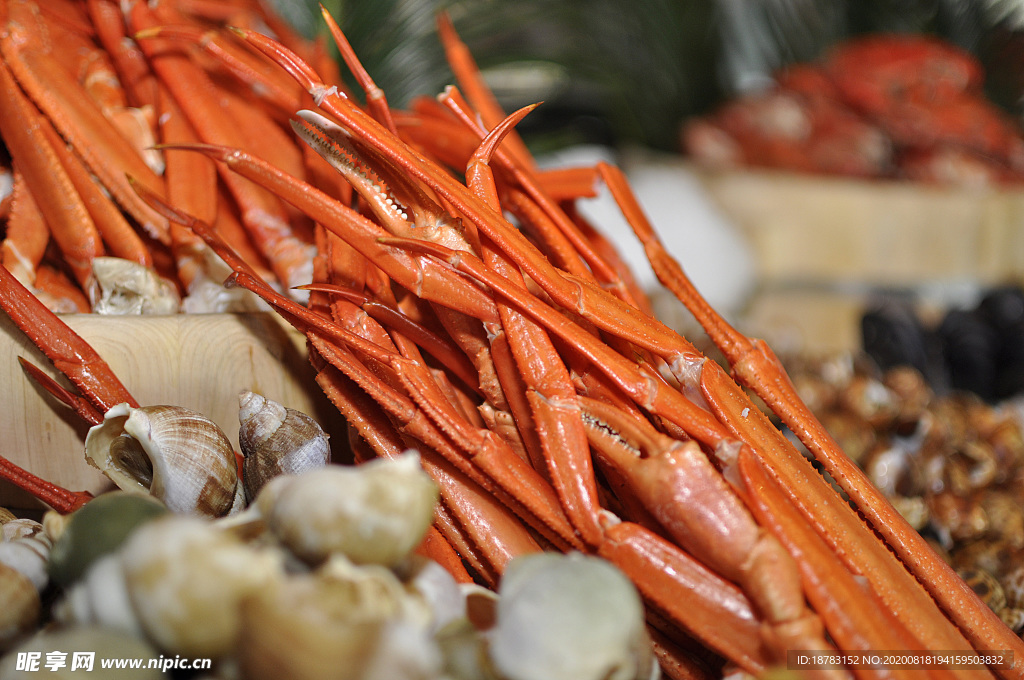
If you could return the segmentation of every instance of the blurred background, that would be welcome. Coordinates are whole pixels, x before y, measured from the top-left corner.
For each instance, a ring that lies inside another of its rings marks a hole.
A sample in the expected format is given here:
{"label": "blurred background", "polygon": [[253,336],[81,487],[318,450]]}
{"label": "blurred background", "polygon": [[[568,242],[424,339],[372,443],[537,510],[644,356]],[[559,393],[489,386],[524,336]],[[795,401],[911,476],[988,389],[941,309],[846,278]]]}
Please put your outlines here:
{"label": "blurred background", "polygon": [[[636,143],[662,150],[677,150],[679,123],[689,116],[705,113],[732,96],[769,86],[772,73],[785,65],[817,59],[830,47],[850,37],[877,32],[921,33],[938,36],[975,54],[987,68],[987,94],[1007,109],[1019,113],[1024,75],[1020,29],[1024,26],[1024,3],[1020,0],[629,0],[519,0],[324,0],[324,5],[336,16],[365,65],[394,104],[401,107],[415,95],[436,93],[452,80],[436,37],[434,18],[442,9],[449,15],[507,109],[543,100],[546,104],[526,119],[520,128],[537,151],[585,142]],[[280,9],[307,36],[322,31],[316,0],[273,0]]]}

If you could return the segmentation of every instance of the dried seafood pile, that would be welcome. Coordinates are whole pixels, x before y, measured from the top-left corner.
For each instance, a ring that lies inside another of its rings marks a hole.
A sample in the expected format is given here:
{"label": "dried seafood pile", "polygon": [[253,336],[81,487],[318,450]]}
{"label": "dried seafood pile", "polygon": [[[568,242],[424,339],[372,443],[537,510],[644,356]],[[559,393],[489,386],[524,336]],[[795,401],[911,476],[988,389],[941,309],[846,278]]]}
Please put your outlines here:
{"label": "dried seafood pile", "polygon": [[821,360],[794,360],[788,363],[795,384],[823,423],[913,527],[922,532],[997,614],[1017,633],[1024,633],[1024,436],[1021,419],[1012,407],[992,407],[973,394],[959,391],[937,396],[916,369],[904,365],[880,372],[868,361],[853,361],[848,354]]}

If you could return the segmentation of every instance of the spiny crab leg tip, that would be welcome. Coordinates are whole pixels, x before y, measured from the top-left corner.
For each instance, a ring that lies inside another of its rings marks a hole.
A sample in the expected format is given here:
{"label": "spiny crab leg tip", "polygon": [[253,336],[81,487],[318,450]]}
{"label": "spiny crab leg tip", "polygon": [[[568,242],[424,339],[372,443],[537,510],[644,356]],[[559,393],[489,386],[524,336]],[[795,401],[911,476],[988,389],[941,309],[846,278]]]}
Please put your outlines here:
{"label": "spiny crab leg tip", "polygon": [[192,151],[204,154],[216,160],[225,160],[235,151],[231,148],[218,145],[195,142],[190,143],[184,142],[172,142],[170,143],[161,143],[153,145],[149,148],[156,150]]}
{"label": "spiny crab leg tip", "polygon": [[130,174],[125,175],[131,187],[142,200],[154,210],[168,220],[186,226],[194,224],[195,220],[192,216],[171,206],[167,203],[161,197],[138,181]]}

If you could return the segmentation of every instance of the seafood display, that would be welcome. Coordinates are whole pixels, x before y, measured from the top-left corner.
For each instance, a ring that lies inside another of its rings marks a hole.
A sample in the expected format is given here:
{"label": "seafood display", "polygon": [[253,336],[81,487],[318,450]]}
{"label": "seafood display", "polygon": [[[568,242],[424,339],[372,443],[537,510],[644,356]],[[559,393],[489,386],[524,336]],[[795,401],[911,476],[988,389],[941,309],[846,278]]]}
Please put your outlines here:
{"label": "seafood display", "polygon": [[[217,224],[222,234],[267,278],[287,287],[309,282],[313,248],[311,223],[286,208],[279,199],[229,176],[219,178],[213,163],[197,155],[164,150],[161,145],[202,141],[256,150],[257,143],[274,152],[269,158],[298,177],[306,177],[300,145],[282,130],[281,121],[299,107],[300,91],[282,75],[240,48],[227,34],[209,33],[217,25],[268,26],[321,67],[328,59],[313,43],[296,37],[280,19],[251,2],[187,8],[171,3],[55,0],[44,2],[13,0],[0,4],[0,92],[3,109],[0,130],[8,156],[3,165],[8,190],[3,205],[6,222],[0,262],[54,311],[123,314],[252,310],[256,305],[251,296],[227,291],[220,285],[228,271],[194,234],[170,222],[138,197],[130,183],[146,187],[200,218]],[[141,38],[145,31],[166,25],[178,30],[171,38]]]}
{"label": "seafood display", "polygon": [[986,404],[976,395],[960,391],[937,395],[918,370],[906,364],[880,371],[868,360],[859,361],[847,354],[820,359],[787,361],[797,388],[852,458],[915,528],[925,535],[984,600],[1017,633],[1024,632],[1024,615],[1020,593],[1021,566],[1024,555],[1024,422],[1008,404],[999,407]]}
{"label": "seafood display", "polygon": [[682,134],[683,148],[698,161],[720,167],[764,167],[833,175],[876,178],[895,177],[937,184],[983,186],[1020,183],[1024,169],[1024,138],[1017,122],[983,96],[984,69],[972,55],[938,39],[914,35],[873,35],[854,39],[833,48],[818,63],[796,64],[777,74],[775,87],[763,92],[742,95],[708,116],[686,122]]}
{"label": "seafood display", "polygon": [[[329,63],[245,2],[224,4],[231,29],[217,28],[210,3],[90,2],[66,4],[102,41],[113,24],[117,40],[103,43],[122,84],[147,82],[168,115],[179,106],[196,134],[162,141],[165,171],[122,167],[118,178],[96,177],[142,235],[199,256],[176,264],[179,273],[215,252],[230,272],[225,285],[250,292],[305,335],[317,383],[345,419],[353,468],[331,464],[319,426],[248,393],[240,395],[243,452],[236,454],[200,415],[172,406],[139,404],[95,350],[64,323],[14,272],[0,266],[0,307],[74,385],[70,390],[30,369],[28,373],[90,425],[86,456],[120,487],[147,493],[172,511],[164,517],[143,509],[137,526],[66,578],[54,618],[68,627],[98,625],[132,634],[163,653],[223,658],[225,676],[404,678],[704,678],[764,672],[787,664],[790,651],[961,650],[972,662],[960,669],[804,668],[814,676],[953,674],[961,678],[1024,675],[1024,643],[891,504],[813,416],[767,344],[741,335],[704,301],[660,242],[621,171],[613,165],[540,171],[513,129],[533,106],[507,116],[498,108],[447,15],[437,25],[459,86],[395,112],[361,66],[331,15],[323,18],[363,93],[345,92]],[[576,200],[594,195],[598,182],[606,186],[635,232],[660,280],[686,305],[730,364],[732,375],[651,315],[649,302],[604,236],[576,210]],[[99,498],[57,487],[0,458],[0,475],[71,518],[47,521],[57,545]],[[33,100],[73,149],[83,111],[64,127],[46,106],[28,77],[5,51],[13,102],[26,111]],[[7,51],[14,35],[48,14],[32,2],[9,2]],[[205,167],[213,193],[171,183],[178,161]],[[95,273],[70,247],[64,262],[84,292]],[[759,409],[766,403],[816,461],[817,469]],[[259,100],[264,117],[224,93],[237,89]],[[440,593],[409,595],[420,576]],[[31,151],[9,142],[15,165]],[[114,60],[118,46],[132,49],[132,59]],[[1011,651],[1005,662],[977,653]],[[227,79],[229,90],[199,87]],[[126,172],[129,195],[115,192]]]}

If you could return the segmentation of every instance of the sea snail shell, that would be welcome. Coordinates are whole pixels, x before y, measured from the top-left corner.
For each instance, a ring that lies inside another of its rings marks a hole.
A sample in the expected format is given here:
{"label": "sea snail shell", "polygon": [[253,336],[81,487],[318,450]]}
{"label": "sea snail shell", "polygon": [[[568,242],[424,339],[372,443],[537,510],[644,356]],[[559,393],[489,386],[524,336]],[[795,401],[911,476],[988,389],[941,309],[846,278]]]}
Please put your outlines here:
{"label": "sea snail shell", "polygon": [[264,487],[255,503],[271,532],[297,556],[311,565],[321,563],[334,553],[341,553],[357,564],[376,564],[394,566],[406,557],[420,542],[433,520],[434,509],[439,497],[438,488],[421,467],[418,453],[408,452],[394,459],[378,459],[356,466],[333,465],[298,476],[278,476]]}
{"label": "sea snail shell", "polygon": [[151,406],[134,409],[124,402],[111,408],[105,415],[104,421],[90,429],[85,444],[87,460],[123,490],[148,492],[176,513],[224,516],[241,503],[234,451],[229,440],[215,423],[197,412],[179,406]]}
{"label": "sea snail shell", "polygon": [[280,474],[297,474],[327,465],[331,453],[327,435],[311,417],[299,411],[290,408],[245,389],[239,396],[239,445],[245,458],[243,464],[243,483],[247,499],[251,502],[266,482]]}

